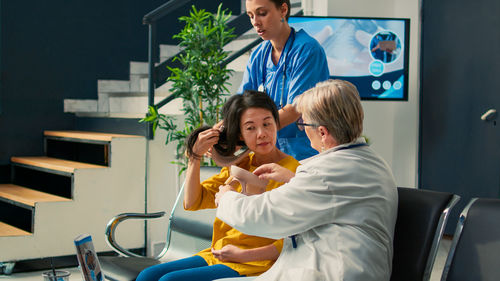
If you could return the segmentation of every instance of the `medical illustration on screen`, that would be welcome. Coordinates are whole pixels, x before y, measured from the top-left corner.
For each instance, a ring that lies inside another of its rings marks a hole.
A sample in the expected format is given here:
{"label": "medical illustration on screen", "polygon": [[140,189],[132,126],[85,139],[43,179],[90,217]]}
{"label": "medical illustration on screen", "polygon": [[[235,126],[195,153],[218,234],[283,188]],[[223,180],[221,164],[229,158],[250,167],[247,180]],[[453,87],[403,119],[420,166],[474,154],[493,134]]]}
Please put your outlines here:
{"label": "medical illustration on screen", "polygon": [[408,78],[408,52],[407,48],[409,32],[409,19],[350,18],[332,17],[291,17],[289,21],[290,25],[297,30],[303,29],[320,43],[326,53],[331,79],[343,79],[351,82],[357,86],[362,99],[373,100],[407,100]]}

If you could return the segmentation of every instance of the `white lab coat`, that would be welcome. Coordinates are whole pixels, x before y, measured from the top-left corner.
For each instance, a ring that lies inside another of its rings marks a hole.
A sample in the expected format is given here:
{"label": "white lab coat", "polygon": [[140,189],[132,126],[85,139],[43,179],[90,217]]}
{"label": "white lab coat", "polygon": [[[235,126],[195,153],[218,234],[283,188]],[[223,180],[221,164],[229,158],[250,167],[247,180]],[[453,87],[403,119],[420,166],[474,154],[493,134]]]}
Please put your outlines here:
{"label": "white lab coat", "polygon": [[[285,281],[296,280],[304,281],[341,280],[381,281],[390,279],[393,251],[393,236],[397,213],[397,189],[392,173],[386,162],[367,146],[362,146],[345,149],[348,144],[335,147],[303,161],[303,165],[299,166],[295,177],[279,188],[259,195],[247,196],[234,192],[227,192],[220,200],[217,212],[217,217],[237,229],[247,234],[277,239],[296,234],[297,247],[293,249],[290,237],[285,240],[282,252],[275,264],[270,269],[254,280],[281,280]],[[365,138],[360,138],[353,143],[363,143]]]}

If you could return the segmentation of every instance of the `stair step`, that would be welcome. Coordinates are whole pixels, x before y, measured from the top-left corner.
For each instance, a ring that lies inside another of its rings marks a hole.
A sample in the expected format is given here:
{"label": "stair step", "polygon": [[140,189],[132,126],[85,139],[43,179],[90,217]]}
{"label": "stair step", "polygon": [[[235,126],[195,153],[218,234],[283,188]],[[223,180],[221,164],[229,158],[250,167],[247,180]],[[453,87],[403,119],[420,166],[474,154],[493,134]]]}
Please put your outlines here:
{"label": "stair step", "polygon": [[12,184],[0,184],[0,197],[29,206],[34,207],[36,202],[50,202],[71,201],[71,199],[66,198],[54,195],[24,187]]}
{"label": "stair step", "polygon": [[130,61],[130,65],[129,67],[130,71],[130,75],[148,75],[148,62]]}
{"label": "stair step", "polygon": [[0,237],[15,236],[19,236],[32,235],[31,233],[12,226],[8,224],[4,223],[0,221]]}
{"label": "stair step", "polygon": [[104,133],[96,132],[76,131],[45,131],[43,136],[49,137],[53,137],[70,139],[81,140],[86,140],[99,141],[110,142],[114,138],[129,138],[142,137],[142,136],[135,135],[118,134]]}
{"label": "stair step", "polygon": [[30,166],[42,169],[47,169],[71,174],[74,173],[75,169],[105,168],[106,166],[97,165],[78,162],[48,157],[42,156],[38,156],[34,157],[11,157],[11,163],[18,164]]}
{"label": "stair step", "polygon": [[98,93],[116,93],[129,92],[130,90],[130,81],[122,80],[98,80],[98,86],[97,84]]}

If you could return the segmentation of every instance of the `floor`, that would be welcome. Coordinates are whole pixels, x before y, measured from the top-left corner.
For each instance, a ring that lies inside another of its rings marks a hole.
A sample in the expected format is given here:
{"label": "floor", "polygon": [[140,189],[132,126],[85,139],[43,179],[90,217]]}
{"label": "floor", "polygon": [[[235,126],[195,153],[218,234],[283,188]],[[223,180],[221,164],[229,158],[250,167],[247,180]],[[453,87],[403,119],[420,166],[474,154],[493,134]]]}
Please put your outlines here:
{"label": "floor", "polygon": [[[431,281],[440,281],[441,274],[446,258],[448,252],[452,241],[444,238],[441,242],[436,259],[435,264],[431,277]],[[39,272],[17,273],[8,276],[0,275],[0,281],[8,280],[11,281],[42,281],[41,271]],[[68,269],[57,269],[60,270],[66,270],[71,273],[69,281],[84,281],[80,273],[78,268],[70,268]]]}
{"label": "floor", "polygon": [[[11,281],[43,281],[42,272],[45,272],[43,271],[40,271],[36,272],[16,273],[9,276],[4,275],[0,275],[0,281],[8,280]],[[74,267],[75,268],[57,269],[58,270],[65,270],[70,272],[70,276],[69,281],[84,281],[80,272],[78,268]]]}

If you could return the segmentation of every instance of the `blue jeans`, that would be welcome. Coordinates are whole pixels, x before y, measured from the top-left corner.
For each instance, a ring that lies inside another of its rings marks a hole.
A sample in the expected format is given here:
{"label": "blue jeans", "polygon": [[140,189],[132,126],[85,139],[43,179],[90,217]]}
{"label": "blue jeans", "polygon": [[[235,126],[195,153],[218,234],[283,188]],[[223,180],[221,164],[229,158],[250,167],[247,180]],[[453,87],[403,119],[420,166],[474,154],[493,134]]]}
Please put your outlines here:
{"label": "blue jeans", "polygon": [[210,266],[208,266],[204,259],[198,256],[193,256],[191,257],[182,259],[149,267],[143,270],[136,279],[136,281],[190,281],[194,280],[201,281],[209,281],[221,278],[236,277],[243,277],[226,265],[219,264]]}

